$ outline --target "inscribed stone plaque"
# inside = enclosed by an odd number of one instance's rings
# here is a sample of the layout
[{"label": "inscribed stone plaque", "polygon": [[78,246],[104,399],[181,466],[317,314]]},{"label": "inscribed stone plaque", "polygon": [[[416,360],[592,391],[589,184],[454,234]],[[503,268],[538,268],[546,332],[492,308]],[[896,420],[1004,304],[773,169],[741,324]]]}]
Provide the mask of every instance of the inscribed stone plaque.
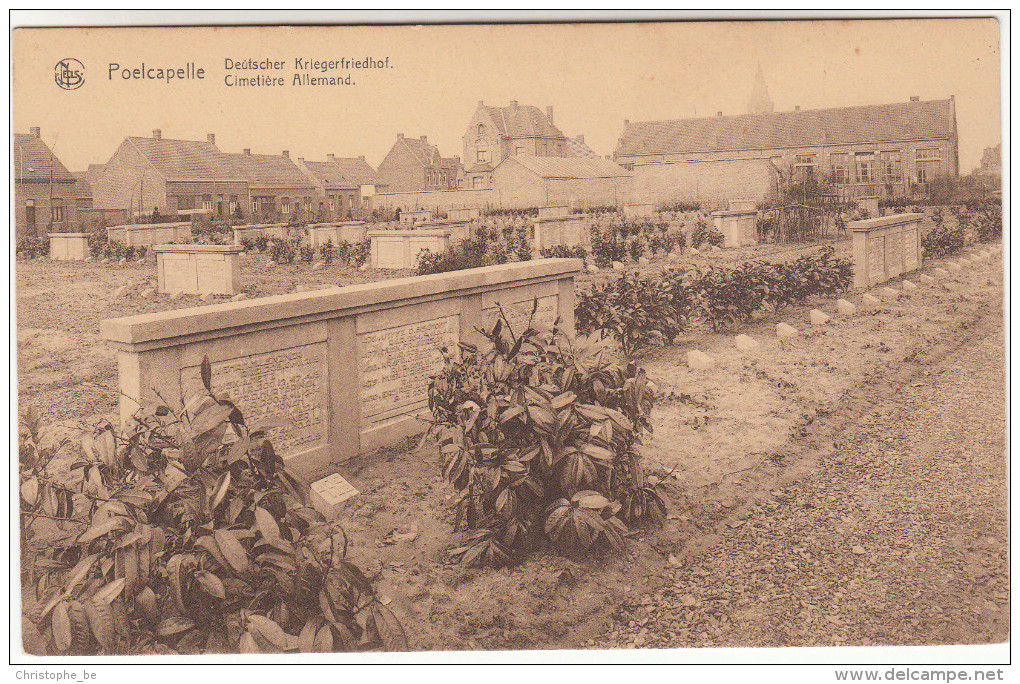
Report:
[{"label": "inscribed stone plaque", "polygon": [[[516,335],[526,330],[534,302],[534,298],[510,304],[501,302],[504,313],[510,323],[512,332]],[[553,326],[558,315],[558,295],[553,295],[538,298],[538,306],[532,323],[549,328]],[[484,310],[485,322],[485,328],[490,328],[495,322],[499,314],[498,308],[492,307]]]},{"label": "inscribed stone plaque", "polygon": [[905,270],[910,271],[917,269],[919,266],[918,260],[917,237],[917,230],[908,230],[903,232],[903,238],[904,260]]},{"label": "inscribed stone plaque", "polygon": [[378,259],[377,268],[385,268],[398,269],[403,267],[404,257],[404,247],[403,240],[399,238],[378,238]]},{"label": "inscribed stone plaque", "polygon": [[891,264],[903,264],[903,256],[901,252],[902,233],[892,233],[886,237],[886,263]]},{"label": "inscribed stone plaque", "polygon": [[[213,392],[227,393],[243,414],[247,425],[251,427],[279,423],[284,425],[270,429],[269,435],[276,452],[285,458],[301,452],[326,445],[328,429],[327,397],[326,342],[310,344],[212,363]],[[180,370],[181,387],[186,397],[199,386],[199,367],[195,366]]]},{"label": "inscribed stone plaque", "polygon": [[167,293],[171,293],[179,291],[187,293],[197,293],[197,286],[194,262],[188,254],[179,254],[166,253],[160,256],[164,273],[164,286]]},{"label": "inscribed stone plaque", "polygon": [[228,262],[222,257],[210,258],[196,255],[196,268],[198,289],[200,292],[225,293],[227,289],[226,276],[225,270]]},{"label": "inscribed stone plaque", "polygon": [[396,415],[420,407],[427,399],[427,389],[430,376],[442,368],[441,347],[446,346],[455,349],[459,341],[460,315],[450,316],[394,327],[358,335],[358,363],[361,416],[368,421],[383,414]]},{"label": "inscribed stone plaque", "polygon": [[878,237],[869,237],[867,244],[867,253],[869,278],[873,281],[879,281],[884,279],[885,275],[885,238],[880,236]]}]

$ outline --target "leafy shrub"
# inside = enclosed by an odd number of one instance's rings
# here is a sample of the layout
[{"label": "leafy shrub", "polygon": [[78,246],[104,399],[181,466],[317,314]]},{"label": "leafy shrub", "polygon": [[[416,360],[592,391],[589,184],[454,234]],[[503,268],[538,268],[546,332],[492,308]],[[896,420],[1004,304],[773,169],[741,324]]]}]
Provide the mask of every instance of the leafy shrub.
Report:
[{"label": "leafy shrub", "polygon": [[661,212],[675,212],[679,213],[690,212],[700,212],[702,209],[702,204],[695,202],[677,202],[677,203],[666,205],[657,210]]},{"label": "leafy shrub", "polygon": [[[47,642],[46,654],[171,654],[345,651],[406,648],[406,638],[398,620],[377,598],[371,582],[346,558],[348,543],[343,528],[306,505],[301,490],[272,446],[264,429],[247,425],[236,405],[212,392],[208,358],[200,364],[205,391],[176,413],[161,405],[138,411],[132,430],[120,435],[107,423],[83,438],[80,457],[70,465],[78,480],[61,484],[49,467],[53,455],[42,450],[39,417],[30,410],[19,446],[22,542],[35,548],[23,555],[23,588],[33,604],[26,611]],[[56,518],[69,532],[47,540],[33,541],[34,525],[39,518]]]},{"label": "leafy shrub", "polygon": [[467,239],[441,253],[436,253],[426,249],[422,249],[417,256],[416,269],[417,275],[428,275],[479,267],[489,265],[486,260],[484,248],[477,239]]},{"label": "leafy shrub", "polygon": [[965,246],[965,232],[962,226],[951,228],[940,222],[921,238],[925,258],[942,258],[960,251]]},{"label": "leafy shrub", "polygon": [[320,247],[320,253],[322,260],[325,265],[332,265],[334,258],[334,247],[330,238]]},{"label": "leafy shrub", "polygon": [[516,254],[518,261],[530,261],[532,258],[532,249],[530,232],[532,228],[531,224],[522,224],[518,225],[516,230],[517,236],[517,250]]},{"label": "leafy shrub", "polygon": [[248,237],[242,237],[240,243],[241,246],[244,252],[250,254],[255,250],[256,244],[252,238]]},{"label": "leafy shrub", "polygon": [[336,257],[339,262],[344,265],[350,265],[353,252],[353,246],[348,240],[341,240],[337,246],[336,251]]},{"label": "leafy shrub", "polygon": [[49,255],[49,244],[50,240],[48,235],[44,234],[40,236],[26,236],[19,239],[16,244],[16,255],[24,259],[28,259],[40,257],[45,257]]},{"label": "leafy shrub", "polygon": [[620,344],[626,356],[631,357],[638,351],[649,346],[671,343],[682,330],[688,313],[688,296],[682,285],[682,279],[674,272],[644,278],[637,272],[628,272],[617,279],[593,286],[591,292],[581,294],[575,307],[575,325],[582,334],[600,333],[614,337]]},{"label": "leafy shrub", "polygon": [[1003,222],[1001,202],[995,201],[990,201],[977,206],[977,223],[976,228],[978,240],[982,242],[990,242],[1000,240],[1003,234]]},{"label": "leafy shrub", "polygon": [[272,240],[269,244],[268,254],[270,259],[278,264],[291,264],[295,261],[296,254],[294,246],[290,241],[284,240]]},{"label": "leafy shrub", "polygon": [[645,482],[635,447],[642,433],[647,430],[654,397],[642,369],[605,361],[602,344],[581,338],[570,340],[561,331],[528,329],[515,336],[504,317],[484,333],[488,341],[479,347],[461,342],[462,360],[457,360],[454,350],[444,349],[445,366],[429,385],[429,401],[446,478],[457,490],[455,529],[471,530],[464,545],[450,552],[467,565],[503,566],[518,562],[546,542],[571,555],[599,549],[621,549],[627,522],[661,522],[666,508],[657,491]]},{"label": "leafy shrub", "polygon": [[257,250],[261,253],[265,253],[267,249],[269,242],[269,238],[264,234],[257,234],[254,239],[254,245]]},{"label": "leafy shrub", "polygon": [[356,243],[352,246],[350,258],[354,266],[359,268],[367,262],[371,254],[371,241],[367,238]]},{"label": "leafy shrub", "polygon": [[725,239],[721,232],[712,227],[703,219],[698,219],[694,228],[691,232],[690,241],[692,247],[698,248],[707,243],[712,246],[721,246]]},{"label": "leafy shrub", "polygon": [[308,244],[301,244],[298,249],[301,262],[309,263],[313,261],[315,257],[315,248]]},{"label": "leafy shrub", "polygon": [[98,259],[102,257],[107,240],[105,232],[96,231],[89,234],[87,241],[89,252],[93,259]]},{"label": "leafy shrub", "polygon": [[586,260],[588,255],[587,250],[581,245],[571,247],[564,245],[557,245],[552,247],[541,250],[542,257],[547,258],[573,258]]}]

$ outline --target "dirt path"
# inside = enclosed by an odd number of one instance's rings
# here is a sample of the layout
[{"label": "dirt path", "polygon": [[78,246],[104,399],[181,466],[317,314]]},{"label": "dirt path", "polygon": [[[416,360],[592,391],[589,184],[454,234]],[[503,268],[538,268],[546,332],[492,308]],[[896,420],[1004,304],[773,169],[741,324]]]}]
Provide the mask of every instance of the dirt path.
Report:
[{"label": "dirt path", "polygon": [[888,394],[844,431],[813,473],[785,487],[754,508],[739,526],[723,533],[709,552],[671,573],[670,581],[660,592],[633,597],[615,615],[616,625],[594,644],[603,647],[783,646],[840,645],[913,645],[995,643],[1009,639],[1009,608],[1003,333],[1001,319],[980,331],[974,341],[907,382],[889,387]]}]

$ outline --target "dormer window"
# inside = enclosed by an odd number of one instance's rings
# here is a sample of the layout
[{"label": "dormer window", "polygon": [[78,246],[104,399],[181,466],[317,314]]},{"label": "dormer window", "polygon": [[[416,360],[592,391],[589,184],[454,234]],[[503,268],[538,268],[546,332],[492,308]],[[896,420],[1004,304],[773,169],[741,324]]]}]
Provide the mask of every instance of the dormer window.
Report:
[{"label": "dormer window", "polygon": [[485,129],[484,125],[480,122],[477,126],[477,133],[479,136],[484,135]]}]

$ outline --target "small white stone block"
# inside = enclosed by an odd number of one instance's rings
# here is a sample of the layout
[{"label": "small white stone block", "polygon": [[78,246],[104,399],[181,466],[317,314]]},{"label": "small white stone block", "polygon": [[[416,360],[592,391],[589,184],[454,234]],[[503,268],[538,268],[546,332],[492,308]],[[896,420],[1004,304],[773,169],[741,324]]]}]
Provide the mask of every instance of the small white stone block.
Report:
[{"label": "small white stone block", "polygon": [[681,256],[677,252],[673,251],[671,251],[668,256],[668,260],[672,262],[675,262],[680,260]]},{"label": "small white stone block", "polygon": [[947,267],[950,272],[957,272],[962,271],[962,266],[958,263],[950,261],[951,262],[947,262]]},{"label": "small white stone block", "polygon": [[847,300],[842,298],[837,300],[836,304],[837,306],[837,313],[842,316],[853,316],[856,312],[856,306]]},{"label": "small white stone block", "polygon": [[266,268],[271,269],[275,267],[277,263],[273,260],[269,260],[268,262],[267,260]]},{"label": "small white stone block", "polygon": [[961,265],[959,266],[965,267],[971,265],[971,260],[967,258],[960,258],[957,262]]},{"label": "small white stone block", "polygon": [[295,293],[303,293],[309,290],[308,286],[304,284],[298,284],[293,291]]},{"label": "small white stone block", "polygon": [[313,507],[329,519],[334,519],[338,517],[340,504],[361,493],[337,472],[313,483],[310,488],[310,502]]},{"label": "small white stone block", "polygon": [[934,268],[934,272],[937,277],[946,277],[950,274],[946,269],[939,267]]},{"label": "small white stone block", "polygon": [[173,292],[170,296],[170,300],[174,301],[178,300],[183,297],[183,291],[178,290],[178,291]]},{"label": "small white stone block", "polygon": [[689,367],[696,370],[712,370],[715,366],[715,359],[699,350],[690,350],[687,355],[687,362]]},{"label": "small white stone block", "polygon": [[696,248],[691,246],[690,250],[690,254],[695,255],[701,254],[700,253],[700,251]]},{"label": "small white stone block", "polygon": [[242,292],[235,295],[231,297],[230,301],[242,301],[247,299],[247,294]]},{"label": "small white stone block", "polygon": [[612,264],[612,269],[616,271],[623,271],[625,267],[623,263],[618,261],[613,261]]},{"label": "small white stone block", "polygon": [[920,274],[919,279],[922,284],[929,284],[935,281],[935,278],[927,274]]},{"label": "small white stone block", "polygon": [[127,295],[128,290],[128,286],[121,286],[114,290],[113,295],[113,299],[118,299],[123,297]]},{"label": "small white stone block", "polygon": [[358,269],[360,272],[364,272],[368,270],[369,266],[369,264],[367,263],[363,265]]},{"label": "small white stone block", "polygon": [[587,269],[589,273],[598,273],[600,269],[596,266],[592,264],[587,266]]},{"label": "small white stone block", "polygon": [[324,266],[322,262],[318,262],[314,263],[311,269],[312,271],[316,271],[321,270]]},{"label": "small white stone block", "polygon": [[880,290],[880,294],[884,297],[888,299],[896,299],[900,295],[900,291],[895,289],[891,287],[884,287]]},{"label": "small white stone block", "polygon": [[149,299],[155,295],[155,290],[152,288],[147,288],[140,293],[140,296],[145,299]]},{"label": "small white stone block", "polygon": [[904,291],[910,292],[911,291],[916,291],[919,287],[911,281],[907,280],[903,280],[901,284]]},{"label": "small white stone block", "polygon": [[650,263],[650,259],[649,258],[645,256],[641,256],[639,259],[639,263],[643,265]]},{"label": "small white stone block", "polygon": [[874,296],[866,293],[862,297],[862,302],[867,305],[872,306],[876,306],[881,304],[881,300]]},{"label": "small white stone block", "polygon": [[213,298],[213,293],[209,292],[206,292],[200,296],[201,301],[206,302],[210,302]]},{"label": "small white stone block", "polygon": [[987,250],[983,250],[979,253],[981,257],[986,259],[991,257],[991,252]]},{"label": "small white stone block", "polygon": [[817,309],[812,309],[809,313],[809,317],[811,325],[824,325],[830,321],[830,316],[827,314]]},{"label": "small white stone block", "polygon": [[777,335],[782,339],[790,339],[796,337],[799,333],[797,329],[784,322],[780,322],[776,327]]},{"label": "small white stone block", "polygon": [[715,245],[714,244],[711,248],[711,251],[714,252],[721,252],[722,250],[719,246]]},{"label": "small white stone block", "polygon": [[118,263],[120,264],[118,265],[126,265],[127,263],[127,259],[125,258],[121,258]]},{"label": "small white stone block", "polygon": [[735,342],[737,347],[741,352],[748,353],[758,353],[761,349],[761,344],[746,334],[740,334],[735,337]]}]

